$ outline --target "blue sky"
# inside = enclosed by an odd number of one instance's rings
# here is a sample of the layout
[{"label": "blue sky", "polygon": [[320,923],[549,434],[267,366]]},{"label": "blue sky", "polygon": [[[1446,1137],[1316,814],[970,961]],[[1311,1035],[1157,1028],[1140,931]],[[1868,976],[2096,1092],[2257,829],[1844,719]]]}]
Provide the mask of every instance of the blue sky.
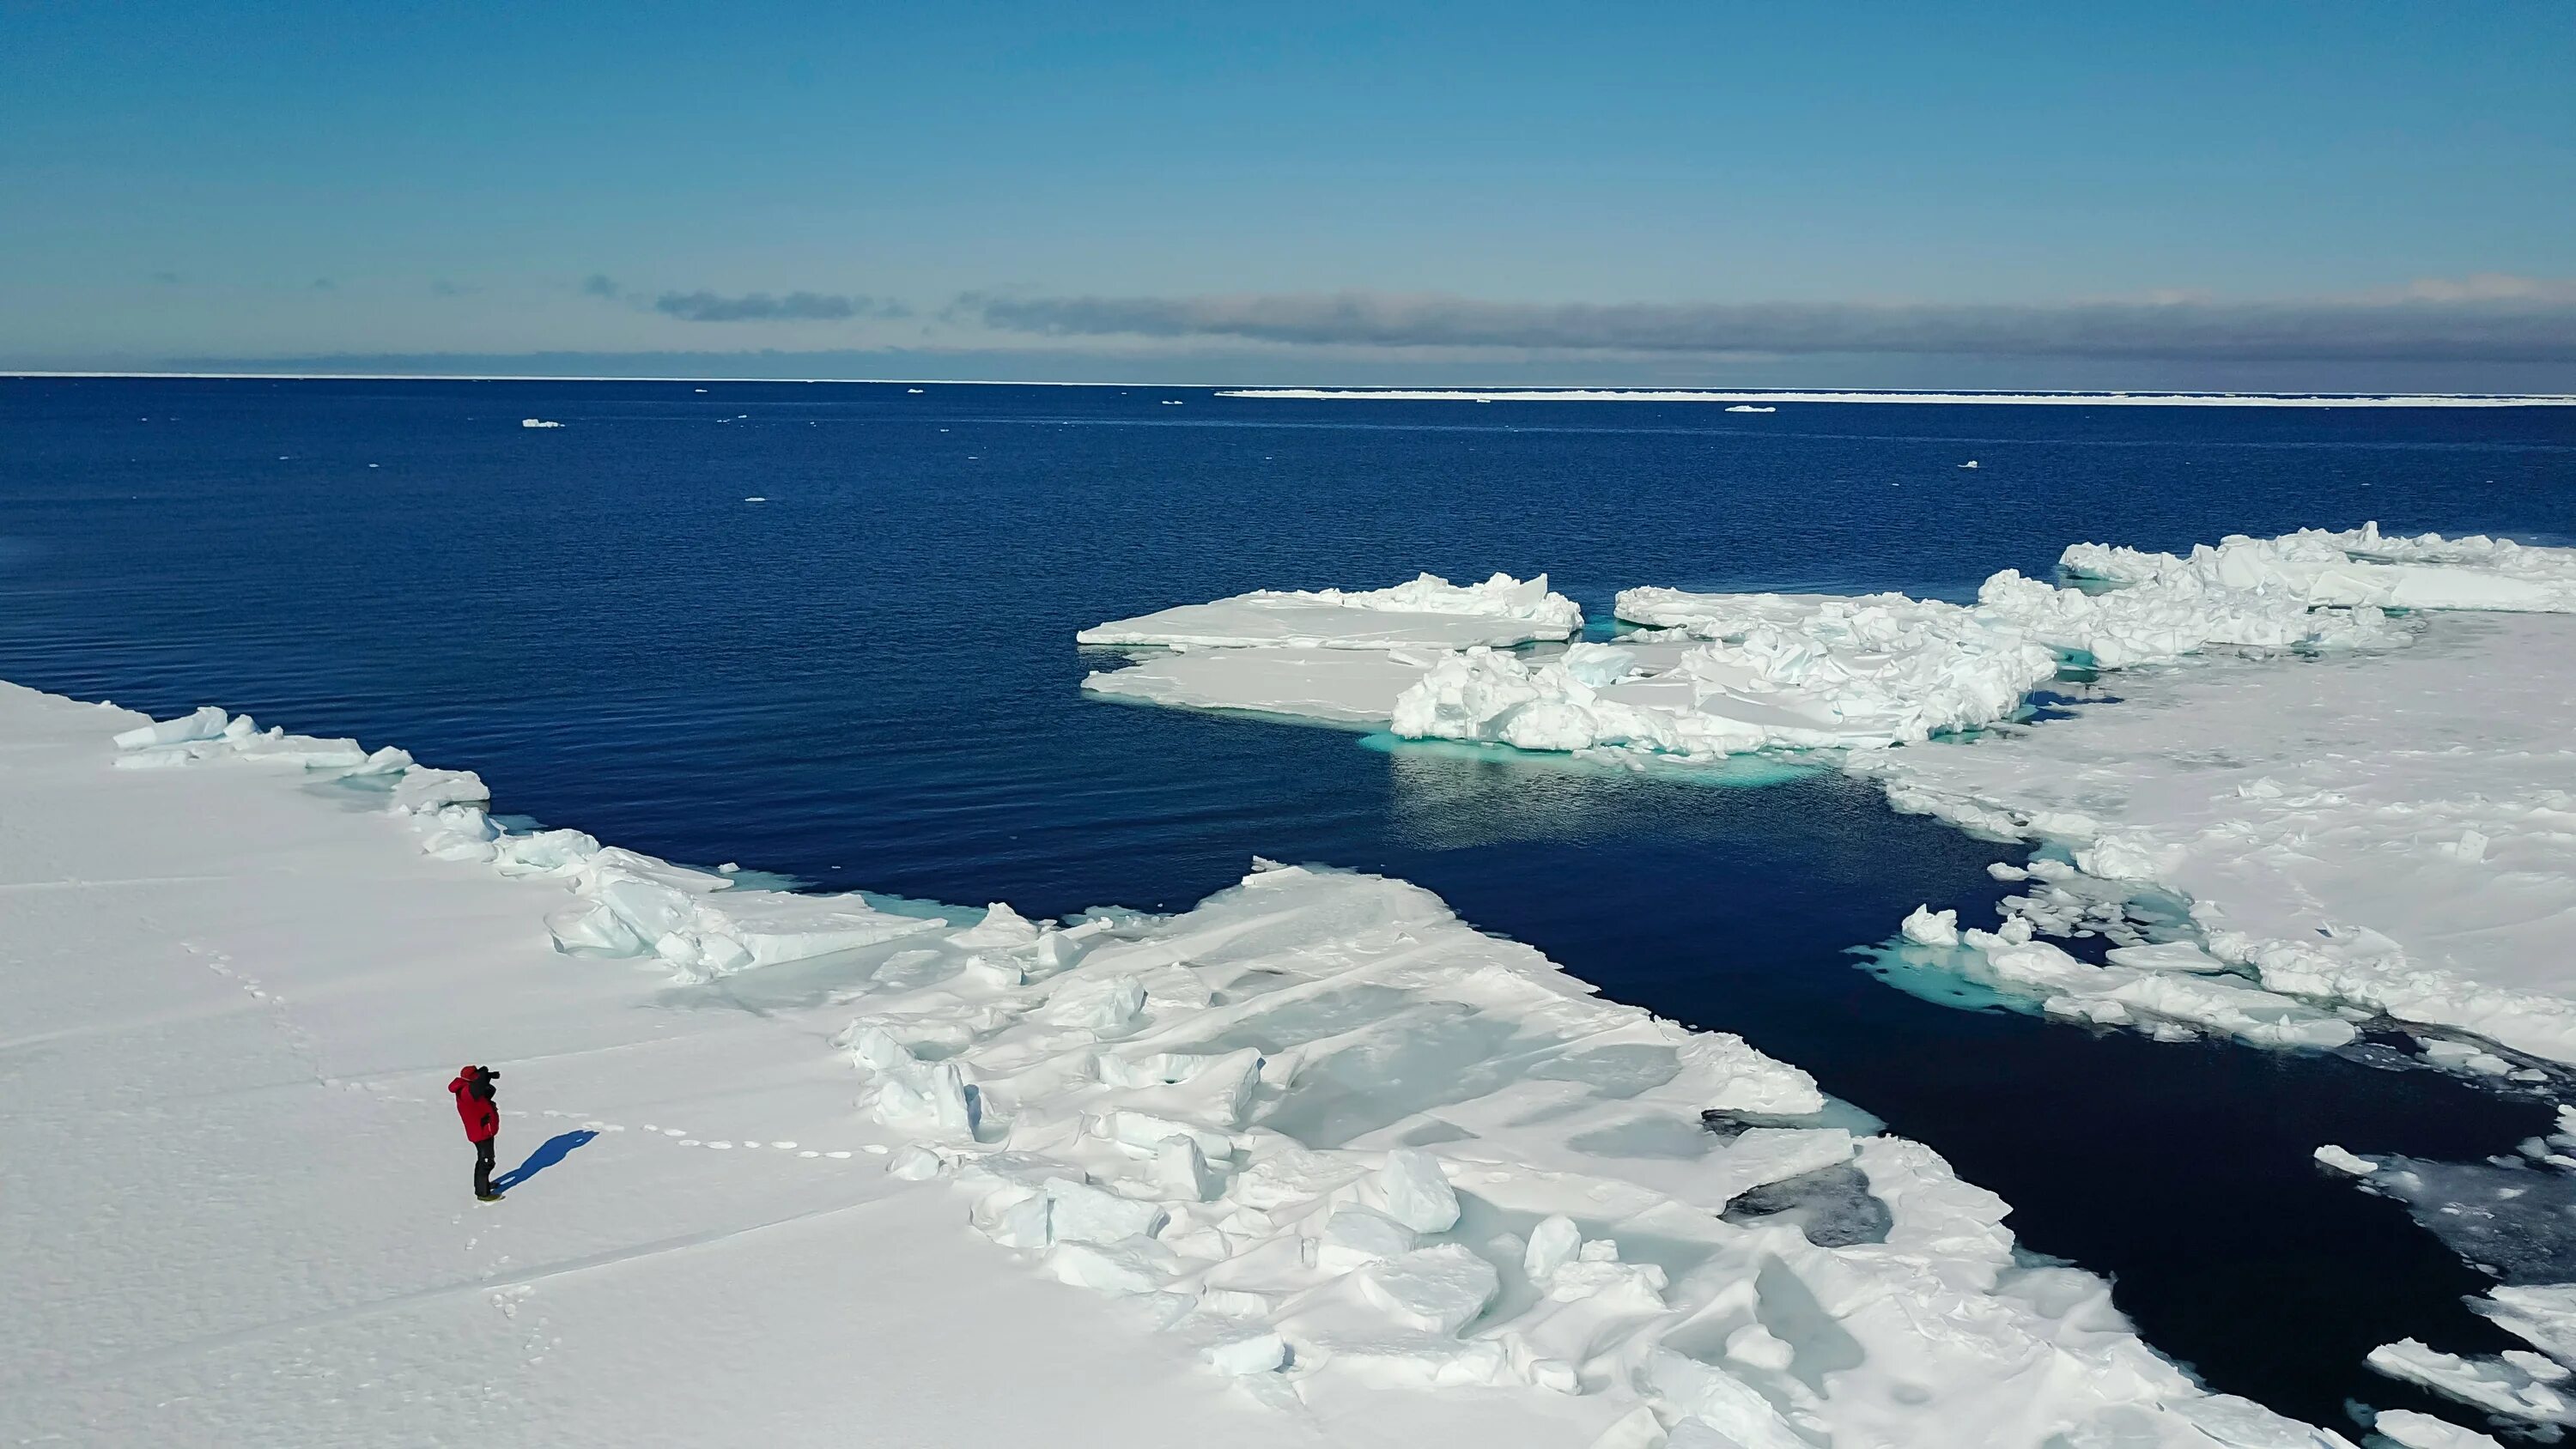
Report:
[{"label": "blue sky", "polygon": [[2562,4],[2022,6],[1830,5],[1284,7],[825,7],[233,5],[0,5],[0,365],[143,365],[166,360],[711,354],[704,371],[743,371],[740,353],[814,354],[930,375],[1764,381],[1798,384],[2568,386],[2576,379],[2576,11]]}]

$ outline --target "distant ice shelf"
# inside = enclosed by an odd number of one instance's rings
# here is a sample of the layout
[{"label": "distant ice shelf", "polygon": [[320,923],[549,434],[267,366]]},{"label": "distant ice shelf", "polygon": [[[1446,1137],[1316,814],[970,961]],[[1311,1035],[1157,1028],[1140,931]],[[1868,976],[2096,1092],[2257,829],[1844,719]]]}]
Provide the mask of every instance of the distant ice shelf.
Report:
[{"label": "distant ice shelf", "polygon": [[1602,402],[1761,404],[1863,403],[1941,405],[2156,406],[2336,408],[2576,406],[2576,395],[2203,393],[2185,392],[1878,392],[1852,390],[1736,391],[1655,389],[1399,389],[1242,388],[1219,391],[1218,396],[1256,399],[1345,401]]}]

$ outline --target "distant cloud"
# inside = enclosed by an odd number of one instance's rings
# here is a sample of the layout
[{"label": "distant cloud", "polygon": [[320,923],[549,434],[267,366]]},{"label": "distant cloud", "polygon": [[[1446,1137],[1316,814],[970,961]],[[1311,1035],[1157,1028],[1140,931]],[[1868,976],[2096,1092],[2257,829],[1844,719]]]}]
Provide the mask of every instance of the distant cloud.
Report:
[{"label": "distant cloud", "polygon": [[688,293],[664,292],[651,303],[652,310],[680,320],[694,322],[777,321],[823,321],[870,317],[895,317],[907,314],[899,305],[866,297],[798,291],[779,296],[758,292],[734,296],[698,291]]},{"label": "distant cloud", "polygon": [[581,289],[584,294],[605,299],[615,299],[621,295],[621,289],[615,281],[604,274],[594,273],[585,280]]},{"label": "distant cloud", "polygon": [[429,293],[435,297],[448,298],[463,295],[466,290],[447,280],[442,278],[432,280],[429,284]]},{"label": "distant cloud", "polygon": [[2397,293],[2364,297],[2232,302],[2179,293],[2164,299],[2033,305],[1798,303],[1722,304],[1539,304],[1362,292],[1167,298],[964,295],[948,314],[1006,332],[1062,337],[1220,338],[1273,344],[1647,354],[1891,354],[2265,361],[2576,361],[2576,282],[2481,275],[2461,281],[2419,281]]},{"label": "distant cloud", "polygon": [[177,286],[182,284],[183,280],[179,273],[172,271],[157,271],[151,274],[151,280],[158,284],[168,286]]},{"label": "distant cloud", "polygon": [[336,284],[331,278],[316,278],[310,285],[310,290],[321,291],[327,291],[336,290]]}]

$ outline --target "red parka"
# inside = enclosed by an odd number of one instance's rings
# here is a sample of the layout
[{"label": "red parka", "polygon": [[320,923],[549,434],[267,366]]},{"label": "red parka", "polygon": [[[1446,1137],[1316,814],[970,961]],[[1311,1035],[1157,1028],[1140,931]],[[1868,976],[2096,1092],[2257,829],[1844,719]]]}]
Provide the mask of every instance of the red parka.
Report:
[{"label": "red parka", "polygon": [[492,1088],[474,1068],[463,1069],[449,1084],[468,1140],[479,1143],[495,1137],[498,1128],[497,1111],[492,1098]]}]

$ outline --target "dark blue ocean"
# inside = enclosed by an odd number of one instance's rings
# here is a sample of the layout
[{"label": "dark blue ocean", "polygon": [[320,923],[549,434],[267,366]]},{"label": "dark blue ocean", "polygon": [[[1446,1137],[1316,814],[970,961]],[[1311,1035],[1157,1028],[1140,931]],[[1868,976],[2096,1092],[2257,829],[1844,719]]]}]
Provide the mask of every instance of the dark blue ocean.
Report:
[{"label": "dark blue ocean", "polygon": [[2512,1344],[2457,1301],[2487,1285],[2390,1204],[2321,1177],[2308,1158],[2317,1143],[2462,1161],[2504,1151],[2548,1122],[2547,1108],[2426,1073],[2214,1044],[2179,1046],[1922,1002],[1856,969],[1848,948],[1882,939],[1915,903],[1992,902],[1987,863],[2018,855],[1888,811],[1868,786],[1827,774],[1744,788],[1366,741],[1354,733],[1089,701],[1074,630],[1105,619],[1241,591],[1542,571],[1599,617],[1623,585],[1971,594],[1998,567],[2046,575],[2063,544],[2085,539],[2161,548],[2317,524],[2558,538],[2576,530],[2576,409],[2346,410],[1788,404],[1757,417],[1697,404],[1311,402],[1223,398],[1195,389],[691,383],[0,379],[0,678],[166,714],[207,702],[481,771],[500,808],[686,862],[733,861],[819,883],[1051,915],[1100,904],[1179,908],[1238,879],[1254,854],[1395,873],[1438,891],[1478,926],[1531,942],[1614,998],[1750,1038],[2005,1196],[2025,1245],[2107,1274],[2148,1339],[2217,1386],[2333,1426],[2349,1401],[2429,1407],[2361,1363],[2371,1346],[2412,1335],[2461,1352]]}]

